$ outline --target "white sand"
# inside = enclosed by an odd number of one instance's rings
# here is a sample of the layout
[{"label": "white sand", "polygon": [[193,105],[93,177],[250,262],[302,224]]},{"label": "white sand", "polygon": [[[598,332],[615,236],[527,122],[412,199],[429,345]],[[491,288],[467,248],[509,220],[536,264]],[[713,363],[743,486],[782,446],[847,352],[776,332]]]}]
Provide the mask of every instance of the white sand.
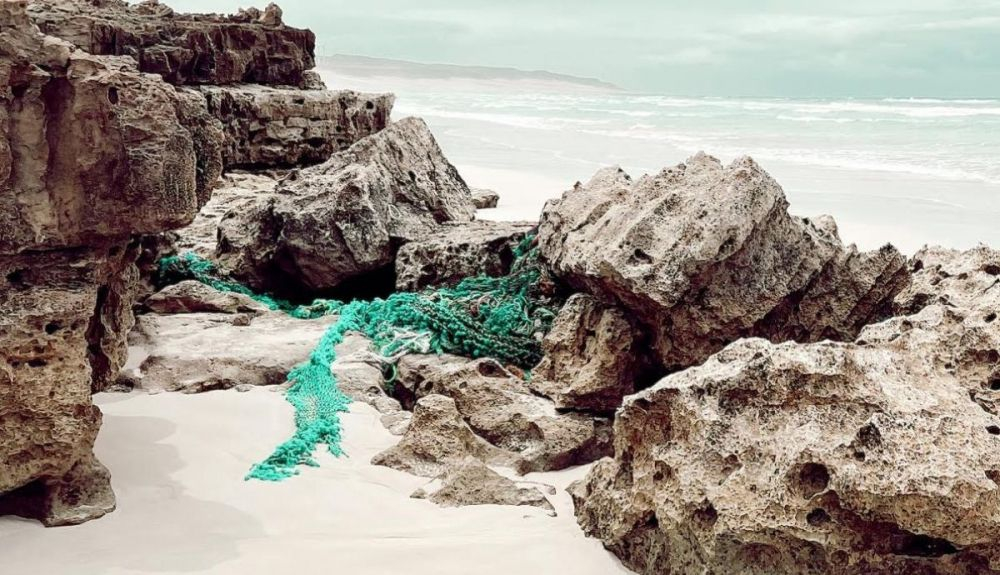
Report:
[{"label": "white sand", "polygon": [[345,416],[345,447],[351,457],[340,459],[322,453],[321,466],[281,483],[245,482],[243,477],[251,465],[292,433],[292,413],[281,394],[263,388],[242,394],[232,391],[196,395],[162,394],[100,395],[95,398],[106,416],[95,451],[112,472],[119,509],[106,517],[77,527],[46,529],[31,521],[0,518],[1,573],[62,574],[190,573],[235,574],[333,573],[375,575],[550,574],[564,572],[576,575],[628,573],[597,541],[585,538],[575,523],[565,485],[584,474],[584,468],[527,477],[555,485],[560,491],[551,499],[560,516],[551,518],[537,508],[482,506],[447,510],[408,496],[426,480],[369,464],[370,457],[394,442],[367,405],[357,404]]}]

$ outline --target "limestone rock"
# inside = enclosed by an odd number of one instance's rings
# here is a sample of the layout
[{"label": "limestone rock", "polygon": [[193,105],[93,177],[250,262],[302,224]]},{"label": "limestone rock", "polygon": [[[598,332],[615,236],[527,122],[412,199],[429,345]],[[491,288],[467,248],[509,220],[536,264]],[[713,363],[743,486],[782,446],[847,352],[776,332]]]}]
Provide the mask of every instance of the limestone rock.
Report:
[{"label": "limestone rock", "polygon": [[324,162],[335,152],[345,150],[359,140],[383,129],[388,125],[394,100],[392,94],[363,94],[351,91],[301,90],[254,85],[204,86],[197,89],[207,99],[209,112],[225,126],[224,162],[228,168],[247,168],[294,167]]},{"label": "limestone rock", "polygon": [[500,196],[497,192],[485,189],[472,189],[473,202],[476,209],[488,209],[495,208],[499,205]]},{"label": "limestone rock", "polygon": [[335,318],[329,317],[312,320],[299,320],[280,312],[269,312],[258,316],[199,313],[172,315],[145,314],[138,317],[136,327],[130,337],[131,351],[130,363],[138,366],[134,373],[126,374],[134,385],[148,391],[177,391],[192,393],[231,388],[242,384],[262,386],[283,384],[289,371],[296,365],[305,361]]},{"label": "limestone rock", "polygon": [[116,380],[120,369],[125,363],[128,355],[127,337],[134,324],[133,308],[141,290],[137,262],[140,246],[138,242],[132,242],[123,250],[112,248],[100,271],[100,284],[97,291],[97,302],[87,330],[88,358],[91,370],[91,388],[93,392],[103,391]]},{"label": "limestone rock", "polygon": [[512,374],[494,361],[489,359],[471,360],[455,356],[410,355],[401,359],[397,367],[398,375],[393,391],[406,407],[427,395],[443,395],[454,399],[459,412],[474,432],[494,445],[508,451],[517,458],[515,468],[521,475],[529,472],[556,470],[591,462],[610,453],[611,440],[608,420],[576,414],[559,414],[550,400],[533,395],[525,382]]},{"label": "limestone rock", "polygon": [[102,0],[96,3],[83,0],[30,0],[30,16],[44,33],[66,40],[95,55],[130,56],[138,62],[141,72],[161,75],[168,82],[176,85],[253,83],[298,86],[304,83],[304,73],[315,66],[315,37],[312,32],[283,25],[273,8],[256,17],[247,11],[232,16],[179,14],[162,5],[146,2],[131,6],[123,0]]},{"label": "limestone rock", "polygon": [[511,463],[511,455],[491,445],[473,433],[456,409],[454,400],[440,395],[429,395],[419,400],[414,407],[412,421],[399,443],[374,457],[371,464],[388,467],[420,476],[435,478],[446,472],[450,466],[461,464],[469,456],[491,464],[506,465]]},{"label": "limestone rock", "polygon": [[532,506],[546,510],[550,516],[555,516],[556,512],[551,504],[537,487],[521,487],[516,483],[492,470],[479,460],[474,458],[468,458],[462,462],[450,468],[441,477],[441,486],[429,493],[427,489],[421,488],[411,496],[415,498],[426,499],[442,507],[458,507],[476,505]]},{"label": "limestone rock", "polygon": [[969,309],[1000,311],[1000,251],[982,245],[964,252],[938,247],[926,247],[911,258],[910,265],[913,277],[912,283],[896,297],[895,306],[897,314],[914,314],[927,305],[938,304]]},{"label": "limestone rock", "polygon": [[532,373],[530,385],[533,390],[552,399],[557,408],[612,412],[620,406],[622,398],[644,386],[648,362],[644,360],[647,347],[625,313],[616,307],[604,305],[590,295],[576,294],[569,298],[557,316],[543,342],[544,359]]},{"label": "limestone rock", "polygon": [[199,313],[197,312],[232,314],[241,313],[262,314],[268,311],[267,306],[256,301],[247,295],[228,292],[221,292],[203,283],[193,280],[188,280],[166,287],[145,300],[144,305],[147,309],[158,314]]},{"label": "limestone rock", "polygon": [[314,70],[309,70],[304,73],[304,80],[301,88],[304,90],[328,90],[327,86],[319,73]]},{"label": "limestone rock", "polygon": [[507,222],[473,221],[464,223],[444,225],[441,230],[423,239],[409,243],[400,248],[396,260],[396,289],[402,291],[417,291],[430,286],[453,285],[465,278],[480,275],[496,277],[508,274],[515,259],[515,250],[524,238],[535,228],[536,224],[528,222]]},{"label": "limestone rock", "polygon": [[[197,156],[192,133],[179,119],[179,109],[185,105],[174,89],[153,76],[139,74],[127,58],[99,58],[77,51],[60,60],[43,36],[28,35],[24,29],[14,28],[0,31],[0,94],[5,95],[0,113],[0,159],[0,203],[10,207],[0,212],[0,252],[73,247],[101,243],[126,243],[130,236],[155,233],[189,224],[209,193],[199,186],[198,167],[211,161]],[[61,64],[43,69],[34,65],[54,58]]]},{"label": "limestone rock", "polygon": [[116,506],[115,496],[111,488],[109,470],[91,454],[76,462],[66,474],[58,478],[36,481],[7,494],[0,494],[0,515],[9,514],[37,518],[47,527],[75,525],[101,517],[113,511]]},{"label": "limestone rock", "polygon": [[131,309],[138,284],[136,262],[139,252],[131,237],[157,233],[189,223],[212,187],[212,132],[198,122],[198,102],[184,99],[158,77],[140,74],[130,59],[92,56],[59,39],[42,35],[30,22],[24,0],[0,1],[0,377],[0,506],[6,512],[22,513],[52,525],[74,523],[101,516],[114,507],[107,471],[93,459],[92,448],[102,417],[91,401],[91,389],[100,389],[113,378],[124,358],[124,336],[131,324]]},{"label": "limestone rock", "polygon": [[859,253],[854,246],[843,247],[829,218],[810,220],[791,217],[782,188],[750,158],[741,158],[724,168],[718,160],[700,153],[686,163],[634,181],[619,169],[602,170],[587,185],[580,185],[545,206],[539,233],[540,252],[555,274],[572,287],[619,305],[645,324],[665,372],[699,364],[727,343],[751,335],[776,340],[815,341],[825,339],[852,340],[863,326],[889,316],[893,296],[905,285],[908,276],[904,259],[891,245],[872,253]]},{"label": "limestone rock", "polygon": [[[211,198],[200,211],[191,224],[174,232],[175,236],[170,242],[172,252],[192,252],[206,259],[214,258],[217,246],[217,236],[224,217],[231,212],[230,218],[235,218],[237,214],[250,208],[260,199],[272,196],[278,181],[264,173],[251,173],[231,172],[224,176],[213,193]],[[231,230],[231,236],[237,230]]]},{"label": "limestone rock", "polygon": [[901,318],[864,330],[865,344],[826,343],[776,345],[760,339],[739,340],[703,364],[668,377],[654,387],[627,398],[615,421],[615,457],[598,462],[586,479],[571,487],[580,524],[638,573],[726,573],[963,574],[994,572],[1000,563],[1000,419],[969,396],[963,376],[949,367],[954,352],[946,348],[960,324],[946,318],[946,309],[934,305],[913,318]]},{"label": "limestone rock", "polygon": [[382,414],[382,423],[392,434],[401,435],[406,431],[411,419],[409,412],[404,411],[399,401],[389,396],[384,389],[384,379],[379,360],[374,357],[371,341],[360,333],[349,333],[344,336],[344,341],[335,347],[336,359],[330,366],[331,372],[337,382],[337,387],[352,400],[367,403]]},{"label": "limestone rock", "polygon": [[378,273],[390,278],[396,250],[404,243],[424,238],[446,222],[471,220],[474,213],[468,188],[453,166],[445,158],[423,120],[410,118],[395,122],[382,131],[359,141],[346,151],[335,154],[324,164],[292,173],[279,184],[276,194],[241,212],[226,216],[220,229],[218,258],[222,267],[255,288],[277,292],[329,292],[352,280],[370,290]]}]

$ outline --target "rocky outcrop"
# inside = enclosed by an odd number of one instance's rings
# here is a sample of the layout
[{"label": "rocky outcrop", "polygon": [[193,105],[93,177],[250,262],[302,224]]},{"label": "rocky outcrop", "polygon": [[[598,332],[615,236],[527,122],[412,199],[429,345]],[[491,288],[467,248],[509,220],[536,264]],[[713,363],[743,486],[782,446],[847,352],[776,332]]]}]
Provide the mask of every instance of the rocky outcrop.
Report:
[{"label": "rocky outcrop", "polygon": [[700,363],[731,340],[756,335],[777,341],[851,340],[863,326],[888,316],[893,298],[909,279],[904,259],[891,245],[869,254],[841,244],[831,218],[811,220],[788,215],[788,204],[779,185],[750,158],[742,158],[725,168],[715,159],[701,153],[683,164],[635,181],[619,169],[602,170],[587,185],[581,185],[546,205],[539,231],[540,252],[557,276],[572,287],[618,305],[643,323],[665,372]]},{"label": "rocky outcrop", "polygon": [[363,94],[351,91],[302,90],[255,85],[205,86],[197,89],[208,101],[208,109],[225,127],[226,140],[223,156],[226,168],[285,168],[316,164],[326,161],[334,153],[348,148],[362,138],[384,129],[388,125],[394,100],[392,94]]},{"label": "rocky outcrop", "polygon": [[216,313],[231,314],[242,313],[259,314],[266,313],[269,308],[246,295],[232,292],[221,292],[199,281],[188,280],[167,287],[143,300],[143,307],[152,312],[159,314],[203,313]]},{"label": "rocky outcrop", "polygon": [[264,12],[251,8],[233,16],[179,14],[155,0],[146,0],[130,6],[125,0],[31,0],[30,17],[46,34],[64,39],[95,55],[130,56],[136,60],[142,72],[161,75],[167,82],[177,85],[255,83],[301,87],[308,79],[305,72],[315,66],[315,35],[310,31],[284,26],[280,9],[272,4]]},{"label": "rocky outcrop", "polygon": [[646,358],[647,346],[626,314],[616,307],[604,305],[593,297],[585,294],[575,294],[569,298],[558,314],[543,342],[544,360],[533,370],[529,385],[534,391],[552,399],[557,408],[611,413],[620,406],[622,398],[645,386],[649,362]]},{"label": "rocky outcrop", "polygon": [[534,471],[556,470],[591,462],[610,453],[610,428],[606,419],[557,412],[551,401],[534,395],[524,381],[490,359],[470,360],[454,356],[433,356],[413,355],[402,358],[397,366],[398,374],[393,390],[406,408],[427,395],[441,395],[454,399],[458,412],[473,431],[492,444],[510,453],[516,461],[514,468],[522,474]]},{"label": "rocky outcrop", "polygon": [[209,192],[212,133],[201,131],[194,106],[157,77],[140,74],[129,59],[97,57],[74,49],[66,42],[40,34],[30,22],[25,1],[0,1],[0,206],[0,401],[0,508],[38,518],[48,525],[76,523],[108,513],[114,505],[106,470],[93,457],[91,449],[100,424],[100,411],[90,403],[91,388],[111,378],[124,358],[124,333],[131,321],[131,292],[136,285],[138,248],[129,241],[132,236],[155,233],[189,223]]},{"label": "rocky outcrop", "polygon": [[495,191],[483,189],[472,189],[473,202],[476,209],[487,209],[496,208],[499,203],[500,195]]},{"label": "rocky outcrop", "polygon": [[984,310],[988,316],[991,311],[1000,311],[1000,251],[982,245],[964,252],[938,247],[926,247],[911,258],[912,283],[895,298],[895,312],[900,315],[916,313],[928,305],[937,304],[952,307]]},{"label": "rocky outcrop", "polygon": [[533,486],[522,486],[492,470],[479,460],[471,457],[448,469],[440,478],[440,484],[433,488],[421,488],[412,494],[413,498],[426,499],[442,507],[459,507],[477,505],[532,506],[544,509],[551,517],[556,515],[553,506],[539,489]]},{"label": "rocky outcrop", "polygon": [[919,300],[921,311],[864,328],[855,343],[773,344],[755,338],[734,343],[702,365],[671,376],[649,389],[627,398],[615,421],[615,456],[596,465],[587,478],[572,488],[580,524],[639,573],[686,572],[741,573],[987,573],[1000,569],[1000,411],[1000,325],[996,320],[996,282],[988,279],[996,253],[983,249],[962,253],[929,248],[916,257],[914,285],[897,298],[905,308]]},{"label": "rocky outcrop", "polygon": [[482,275],[496,277],[507,275],[516,257],[515,252],[518,246],[537,224],[529,222],[508,222],[472,221],[472,222],[444,225],[442,229],[420,240],[409,243],[400,248],[395,261],[396,289],[402,291],[418,291],[426,287],[456,284],[464,278]]},{"label": "rocky outcrop", "polygon": [[293,173],[279,183],[276,194],[245,210],[228,214],[222,221],[217,255],[221,267],[256,289],[281,293],[325,293],[351,286],[347,282],[363,283],[368,294],[380,283],[392,289],[392,265],[399,245],[429,236],[447,222],[471,221],[474,212],[468,187],[444,156],[423,120],[407,118],[363,140],[320,165]]},{"label": "rocky outcrop", "polygon": [[244,386],[282,385],[293,366],[305,361],[335,318],[330,317],[311,320],[295,319],[282,312],[255,312],[247,314],[191,313],[172,315],[147,314],[138,316],[136,326],[129,339],[132,347],[130,360],[136,367],[122,373],[122,382],[128,386],[150,391],[175,391],[193,393]]},{"label": "rocky outcrop", "polygon": [[475,434],[464,421],[456,408],[455,401],[450,398],[438,395],[429,395],[420,399],[414,407],[412,421],[399,443],[374,457],[371,463],[425,477],[436,478],[447,472],[452,467],[460,465],[469,457],[495,465],[510,465],[512,458],[510,454],[490,444]]}]

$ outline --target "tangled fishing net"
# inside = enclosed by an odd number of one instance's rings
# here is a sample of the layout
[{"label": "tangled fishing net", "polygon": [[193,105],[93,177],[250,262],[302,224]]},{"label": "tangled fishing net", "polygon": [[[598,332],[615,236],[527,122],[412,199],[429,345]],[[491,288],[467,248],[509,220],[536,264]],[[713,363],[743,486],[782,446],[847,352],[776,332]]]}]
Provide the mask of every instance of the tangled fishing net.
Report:
[{"label": "tangled fishing net", "polygon": [[346,302],[319,300],[304,306],[256,293],[240,284],[224,278],[211,262],[190,253],[166,258],[160,261],[160,284],[166,284],[193,279],[219,290],[247,295],[274,310],[280,310],[298,318],[313,318],[335,314],[339,318],[327,331],[307,361],[295,367],[287,376],[291,385],[286,396],[295,409],[296,432],[293,437],[277,447],[271,456],[251,469],[247,478],[276,481],[295,475],[299,465],[317,466],[312,454],[323,444],[334,455],[342,455],[339,413],[347,410],[350,400],[338,388],[330,366],[336,360],[335,349],[348,332],[359,332],[371,339],[383,361],[390,364],[406,353],[450,353],[474,358],[489,357],[530,371],[542,358],[538,335],[547,332],[555,315],[554,304],[541,287],[542,271],[532,237],[527,237],[515,251],[516,260],[509,275],[501,277],[478,276],[465,279],[453,287],[443,287],[417,292],[394,293],[385,299]]}]

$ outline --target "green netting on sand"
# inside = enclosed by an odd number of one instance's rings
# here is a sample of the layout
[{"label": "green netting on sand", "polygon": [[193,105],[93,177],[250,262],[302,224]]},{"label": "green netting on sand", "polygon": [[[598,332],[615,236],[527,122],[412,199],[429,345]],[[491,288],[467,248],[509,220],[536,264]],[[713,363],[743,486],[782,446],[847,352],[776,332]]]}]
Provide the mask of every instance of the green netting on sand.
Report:
[{"label": "green netting on sand", "polygon": [[334,349],[348,332],[361,332],[373,341],[380,357],[389,362],[405,353],[452,353],[475,358],[490,357],[528,370],[537,364],[542,355],[537,335],[548,331],[555,313],[547,299],[539,293],[540,268],[531,236],[518,246],[515,263],[509,275],[497,278],[482,276],[467,278],[455,286],[395,294],[383,299],[345,303],[329,300],[319,300],[307,306],[296,306],[285,301],[254,293],[240,284],[222,277],[211,263],[192,254],[166,258],[160,264],[160,282],[166,284],[193,278],[220,290],[245,294],[275,310],[281,310],[301,319],[337,314],[339,319],[328,330],[307,361],[294,368],[287,377],[291,385],[286,396],[295,409],[296,432],[293,437],[277,447],[271,456],[251,469],[246,479],[279,480],[298,474],[298,465],[317,465],[312,455],[323,444],[334,455],[342,455],[339,412],[346,411],[350,401],[338,388],[330,367],[336,358]]}]

